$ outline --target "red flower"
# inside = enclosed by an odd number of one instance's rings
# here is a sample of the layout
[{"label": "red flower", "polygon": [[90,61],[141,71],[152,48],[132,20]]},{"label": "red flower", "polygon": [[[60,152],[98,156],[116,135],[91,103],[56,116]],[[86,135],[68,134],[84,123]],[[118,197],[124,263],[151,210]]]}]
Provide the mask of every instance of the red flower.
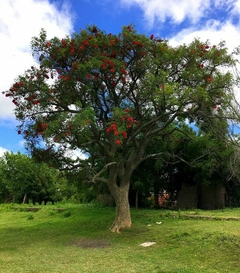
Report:
[{"label": "red flower", "polygon": [[98,31],[95,25],[92,29],[93,34],[94,33],[97,33]]},{"label": "red flower", "polygon": [[119,133],[116,129],[114,132],[115,137],[116,136],[120,134]]},{"label": "red flower", "polygon": [[109,63],[109,64],[112,68],[114,66],[114,62],[112,60],[108,60],[105,62]]},{"label": "red flower", "polygon": [[19,104],[14,98],[12,101],[17,107]]},{"label": "red flower", "polygon": [[123,138],[127,139],[125,138],[127,138],[127,134],[124,130],[122,133]]},{"label": "red flower", "polygon": [[61,39],[63,40],[61,42],[64,47],[66,46],[66,42],[65,39]]},{"label": "red flower", "polygon": [[21,130],[18,130],[18,134],[21,134]]},{"label": "red flower", "polygon": [[46,130],[48,127],[49,126],[45,123],[41,123],[41,127],[42,131]]},{"label": "red flower", "polygon": [[97,72],[94,76],[94,78],[96,81],[99,77],[99,74]]},{"label": "red flower", "polygon": [[45,46],[48,47],[50,47],[52,44],[49,42],[47,42]]},{"label": "red flower", "polygon": [[154,37],[153,33],[150,37],[150,38],[152,41]]},{"label": "red flower", "polygon": [[34,101],[33,102],[34,106],[35,105],[40,103],[40,100],[36,100]]},{"label": "red flower", "polygon": [[117,139],[116,138],[115,142],[118,146],[119,145],[121,144],[121,140]]},{"label": "red flower", "polygon": [[127,29],[130,31],[128,32],[132,32],[132,30],[131,26],[127,26]]},{"label": "red flower", "polygon": [[116,123],[113,123],[110,127],[111,130],[116,131],[117,128]]},{"label": "red flower", "polygon": [[72,69],[75,70],[78,68],[78,64],[75,60],[72,64]]},{"label": "red flower", "polygon": [[117,54],[115,50],[114,52],[112,52],[110,56],[113,58],[117,58],[116,57]]},{"label": "red flower", "polygon": [[133,123],[134,121],[132,117],[128,116],[125,118],[127,119],[129,123]]},{"label": "red flower", "polygon": [[65,131],[67,132],[64,132],[64,136],[67,136],[71,134],[69,131]]},{"label": "red flower", "polygon": [[88,41],[84,41],[83,43],[85,46],[89,46],[89,42]]},{"label": "red flower", "polygon": [[211,77],[213,76],[208,76],[207,78],[206,76],[206,80],[209,84],[211,82],[213,78]]},{"label": "red flower", "polygon": [[122,68],[120,69],[121,73],[122,73],[126,75],[129,73],[124,69]]},{"label": "red flower", "polygon": [[113,69],[112,67],[110,70],[111,73],[114,73],[115,71],[114,67]]}]

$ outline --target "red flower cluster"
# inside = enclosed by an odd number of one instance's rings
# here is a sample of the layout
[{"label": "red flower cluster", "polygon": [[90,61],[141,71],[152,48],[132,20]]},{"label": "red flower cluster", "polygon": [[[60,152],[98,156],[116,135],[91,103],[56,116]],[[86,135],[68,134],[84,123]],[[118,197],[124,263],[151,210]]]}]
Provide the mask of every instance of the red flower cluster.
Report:
[{"label": "red flower cluster", "polygon": [[121,73],[125,75],[129,74],[128,73],[124,68],[120,68]]},{"label": "red flower cluster", "polygon": [[25,100],[30,101],[36,98],[36,94],[34,94],[30,96],[26,98],[25,99]]},{"label": "red flower cluster", "polygon": [[135,45],[140,46],[138,47],[143,47],[143,44],[141,42],[137,41],[133,41],[132,44]]},{"label": "red flower cluster", "polygon": [[70,80],[70,76],[68,75],[64,76],[66,75],[60,75],[59,78],[61,79],[65,79],[63,80],[69,81]]},{"label": "red flower cluster", "polygon": [[65,39],[62,39],[61,44],[62,42],[63,47],[66,47],[67,45],[67,43]]},{"label": "red flower cluster", "polygon": [[[108,133],[113,132],[114,136],[119,137],[119,130],[118,132],[116,123],[112,123],[111,126],[106,129],[107,134]],[[126,139],[127,137],[127,133],[124,131],[121,132],[122,137]],[[116,144],[119,145],[121,144],[121,141],[118,137],[115,141]]]},{"label": "red flower cluster", "polygon": [[83,43],[85,46],[89,46],[89,42],[85,40]]},{"label": "red flower cluster", "polygon": [[110,70],[114,69],[114,62],[112,60],[106,59],[107,60],[103,60],[101,66],[104,70],[105,69],[109,68]]},{"label": "red flower cluster", "polygon": [[207,78],[206,76],[206,80],[208,83],[212,82],[213,79],[212,76],[208,76]]},{"label": "red flower cluster", "polygon": [[34,101],[33,102],[34,106],[35,105],[40,103],[40,100],[36,100]]},{"label": "red flower cluster", "polygon": [[121,145],[121,140],[117,139],[116,138],[115,142],[117,145]]},{"label": "red flower cluster", "polygon": [[41,122],[39,124],[38,122],[35,128],[35,132],[41,135],[48,127],[49,126],[45,123]]},{"label": "red flower cluster", "polygon": [[[113,122],[106,130],[107,134],[108,133],[112,132],[115,137],[118,137],[115,139],[115,143],[118,145],[122,144],[121,143],[121,138],[126,139],[128,136],[127,132],[123,130],[119,130],[118,131],[116,122]],[[126,125],[123,127],[127,128],[131,128],[135,123],[135,125],[139,125],[140,123],[139,121],[135,121],[128,113],[131,111],[129,110],[131,109],[128,108],[124,109],[124,111],[126,114],[125,116],[125,114],[120,117],[120,120]]]},{"label": "red flower cluster", "polygon": [[125,121],[128,128],[131,128],[134,124],[138,125],[141,123],[139,121],[135,121],[131,116],[122,116],[121,119],[123,121]]},{"label": "red flower cluster", "polygon": [[116,131],[117,129],[116,123],[112,123],[110,127],[106,129],[107,134],[108,133],[112,131]]},{"label": "red flower cluster", "polygon": [[8,90],[11,92],[15,92],[19,90],[24,84],[24,83],[20,81],[21,82],[17,82],[13,84],[13,86]]}]

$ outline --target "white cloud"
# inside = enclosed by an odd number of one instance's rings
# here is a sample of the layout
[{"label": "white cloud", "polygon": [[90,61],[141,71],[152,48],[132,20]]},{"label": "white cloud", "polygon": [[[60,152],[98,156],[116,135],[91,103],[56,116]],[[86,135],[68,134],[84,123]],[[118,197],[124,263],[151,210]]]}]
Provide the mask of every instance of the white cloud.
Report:
[{"label": "white cloud", "polygon": [[144,14],[144,18],[148,26],[152,27],[156,21],[156,23],[162,23],[166,21],[166,19],[170,19],[172,23],[178,24],[182,22],[186,19],[190,20],[191,23],[195,23],[201,19],[202,17],[206,15],[206,11],[211,5],[211,0],[166,0],[168,1],[162,0],[121,0],[122,3],[127,6],[136,5],[142,10]]},{"label": "white cloud", "polygon": [[234,25],[229,21],[222,23],[218,21],[214,20],[210,20],[205,23],[205,25],[200,29],[195,28],[197,27],[188,28],[184,29],[178,33],[178,34],[171,38],[169,40],[172,45],[175,45],[185,43],[190,43],[194,38],[198,38],[202,40],[203,41],[209,40],[212,44],[217,44],[222,41],[225,41],[228,48],[231,51],[240,44],[238,39],[236,39],[240,34],[240,26],[236,25]]},{"label": "white cloud", "polygon": [[0,148],[0,157],[2,157],[3,156],[5,152],[11,152],[5,148],[1,147]]},{"label": "white cloud", "polygon": [[[1,62],[0,73],[0,91],[3,91],[7,90],[17,76],[23,74],[25,70],[35,63],[30,52],[30,44],[32,36],[37,36],[42,28],[46,30],[49,38],[56,36],[63,37],[67,34],[71,34],[73,30],[73,17],[67,4],[63,3],[61,6],[57,6],[56,2],[50,3],[50,0],[24,0],[24,4],[22,0],[0,0],[0,37],[1,45],[0,58]],[[13,112],[14,106],[10,99],[3,96],[0,92],[0,118],[13,118]]]}]

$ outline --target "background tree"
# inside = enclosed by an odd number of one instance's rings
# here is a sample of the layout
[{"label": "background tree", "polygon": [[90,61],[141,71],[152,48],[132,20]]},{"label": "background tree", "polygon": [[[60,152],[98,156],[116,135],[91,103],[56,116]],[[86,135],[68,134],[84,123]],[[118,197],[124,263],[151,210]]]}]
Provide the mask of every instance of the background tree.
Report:
[{"label": "background tree", "polygon": [[0,186],[2,195],[2,199],[9,202],[26,203],[30,200],[35,204],[37,202],[41,204],[43,201],[45,204],[49,201],[53,202],[61,200],[62,197],[60,192],[58,191],[60,183],[64,178],[60,174],[58,170],[49,167],[44,163],[37,163],[31,158],[26,155],[18,153],[17,154],[6,152],[0,160],[0,173],[1,181]]},{"label": "background tree", "polygon": [[[60,40],[56,38],[49,40],[44,30],[32,40],[32,51],[40,65],[27,70],[25,74],[18,78],[6,95],[12,98],[18,120],[22,122],[18,133],[23,134],[28,142],[28,147],[32,154],[61,168],[82,168],[91,182],[99,181],[106,183],[116,204],[116,215],[111,230],[117,232],[122,228],[132,226],[128,197],[130,181],[133,172],[141,162],[149,158],[161,155],[161,150],[154,154],[147,154],[146,150],[151,140],[157,136],[171,135],[174,130],[171,125],[188,118],[192,121],[201,118],[208,120],[220,115],[224,118],[234,118],[232,108],[233,89],[234,81],[229,69],[235,65],[234,56],[227,53],[224,43],[214,46],[195,40],[190,44],[173,48],[166,41],[138,34],[132,26],[125,27],[118,35],[107,34],[93,26]],[[85,158],[78,156],[74,158],[70,153],[74,150],[85,154]]]}]

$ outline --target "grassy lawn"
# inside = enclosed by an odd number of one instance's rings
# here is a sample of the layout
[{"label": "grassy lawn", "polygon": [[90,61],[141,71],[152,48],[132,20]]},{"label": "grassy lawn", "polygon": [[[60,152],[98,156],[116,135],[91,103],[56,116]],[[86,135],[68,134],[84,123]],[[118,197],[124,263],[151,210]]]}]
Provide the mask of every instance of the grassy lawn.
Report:
[{"label": "grassy lawn", "polygon": [[[232,218],[240,216],[240,209],[227,209],[219,211],[186,211],[146,210],[132,210],[133,227],[118,234],[110,233],[109,228],[114,218],[114,209],[82,205],[63,205],[67,210],[60,212],[52,209],[58,206],[44,206],[37,212],[14,209],[14,205],[0,205],[0,273],[20,273],[24,272],[39,273],[74,273],[78,272],[115,273],[139,273],[143,272],[150,273],[190,273],[194,272],[225,273],[240,273],[240,221]],[[139,245],[148,241],[157,243],[149,247],[143,247]],[[209,218],[202,218],[196,216],[209,216]]]}]

